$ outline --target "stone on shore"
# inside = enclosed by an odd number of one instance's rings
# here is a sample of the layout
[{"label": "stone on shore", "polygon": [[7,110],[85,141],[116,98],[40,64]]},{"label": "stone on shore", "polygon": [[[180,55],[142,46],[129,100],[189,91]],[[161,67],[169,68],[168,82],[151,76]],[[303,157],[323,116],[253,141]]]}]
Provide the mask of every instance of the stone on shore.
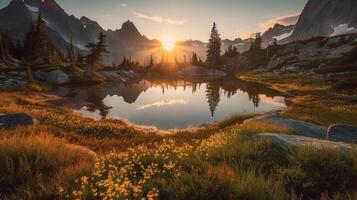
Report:
[{"label": "stone on shore", "polygon": [[11,128],[15,128],[19,126],[28,126],[32,125],[36,123],[36,120],[31,116],[27,114],[23,113],[15,113],[17,114],[12,114],[0,115],[0,128],[11,129]]},{"label": "stone on shore", "polygon": [[291,148],[300,147],[311,147],[317,149],[324,149],[335,150],[343,152],[350,152],[354,149],[353,148],[352,144],[349,144],[341,142],[337,142],[319,139],[301,136],[295,135],[282,134],[272,133],[262,133],[255,136],[254,135],[255,139],[264,139],[269,140],[280,147],[285,150],[290,150]]},{"label": "stone on shore", "polygon": [[329,127],[327,133],[327,139],[333,141],[354,142],[357,142],[357,127],[355,126],[344,124],[334,124]]},{"label": "stone on shore", "polygon": [[302,136],[320,139],[326,139],[326,134],[327,130],[325,127],[308,122],[306,122],[290,118],[275,114],[266,114],[268,115],[259,116],[245,121],[245,123],[248,122],[267,122],[275,124],[279,126],[290,128],[294,133],[294,134]]}]

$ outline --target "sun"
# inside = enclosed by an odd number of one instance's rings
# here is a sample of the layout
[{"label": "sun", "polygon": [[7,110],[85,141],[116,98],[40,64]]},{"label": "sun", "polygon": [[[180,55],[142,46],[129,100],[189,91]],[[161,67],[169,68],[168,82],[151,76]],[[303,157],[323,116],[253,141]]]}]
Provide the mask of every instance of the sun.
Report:
[{"label": "sun", "polygon": [[166,38],[161,41],[161,42],[163,49],[167,51],[171,51],[175,48],[176,44],[175,40],[168,38]]}]

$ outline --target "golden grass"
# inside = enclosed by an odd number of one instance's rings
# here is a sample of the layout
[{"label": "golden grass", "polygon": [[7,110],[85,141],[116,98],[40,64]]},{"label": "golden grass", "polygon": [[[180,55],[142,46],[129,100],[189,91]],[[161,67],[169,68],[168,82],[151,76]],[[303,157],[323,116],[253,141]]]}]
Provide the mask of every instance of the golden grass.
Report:
[{"label": "golden grass", "polygon": [[253,80],[267,84],[276,89],[286,92],[289,97],[287,98],[289,107],[283,113],[283,115],[328,126],[335,123],[345,123],[355,125],[357,125],[357,107],[356,103],[357,95],[356,91],[335,91],[325,77],[320,75],[302,77],[297,75],[275,75],[272,74],[268,75],[245,75],[240,78],[248,80]]},{"label": "golden grass", "polygon": [[57,189],[59,184],[66,184],[74,176],[80,176],[81,174],[89,172],[92,168],[94,161],[93,155],[84,149],[76,148],[62,140],[57,139],[42,132],[43,135],[32,136],[16,135],[10,135],[2,136],[0,140],[0,183],[1,187],[0,192],[0,198],[6,199],[19,198],[34,199],[48,197],[57,194]]}]

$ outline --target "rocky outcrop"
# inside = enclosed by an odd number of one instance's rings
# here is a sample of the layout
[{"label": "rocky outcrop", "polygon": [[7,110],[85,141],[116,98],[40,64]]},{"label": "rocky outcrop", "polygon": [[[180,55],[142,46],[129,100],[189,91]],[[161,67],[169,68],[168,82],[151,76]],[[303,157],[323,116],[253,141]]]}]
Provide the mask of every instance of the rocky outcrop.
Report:
[{"label": "rocky outcrop", "polygon": [[57,85],[65,84],[70,82],[69,75],[64,72],[61,70],[55,70],[51,71],[39,71],[35,72],[36,77],[40,80],[42,81],[46,81],[47,83],[54,84],[59,84]]},{"label": "rocky outcrop", "polygon": [[[313,39],[308,41],[300,42],[294,42],[284,45],[280,46],[280,48],[270,59],[267,64],[266,71],[280,70],[285,72],[298,73],[306,71],[311,72],[320,67],[326,66],[323,64],[332,62],[335,63],[338,61],[342,62],[348,61],[349,57],[347,56],[356,49],[355,40],[357,39],[357,35],[347,35],[345,36],[339,36],[328,38],[321,38]],[[294,70],[286,70],[284,69],[295,68]]]},{"label": "rocky outcrop", "polygon": [[109,80],[112,81],[120,81],[124,83],[128,82],[133,81],[139,80],[142,76],[142,75],[133,71],[119,70],[115,71],[104,71],[100,73]]},{"label": "rocky outcrop", "polygon": [[295,29],[292,35],[289,39],[290,41],[303,40],[318,36],[330,36],[334,31],[333,27],[337,27],[342,24],[346,24],[350,27],[357,27],[357,0],[309,0],[300,16]]},{"label": "rocky outcrop", "polygon": [[11,89],[16,87],[20,85],[24,85],[28,83],[27,76],[27,72],[23,71],[10,71],[8,72],[0,72],[0,90]]},{"label": "rocky outcrop", "polygon": [[300,147],[310,147],[316,149],[324,149],[335,150],[343,152],[349,152],[353,151],[353,146],[350,144],[339,142],[335,142],[326,140],[318,139],[307,137],[295,135],[282,134],[272,133],[262,133],[255,136],[254,139],[263,139],[268,140],[285,150],[289,150],[293,148]]},{"label": "rocky outcrop", "polygon": [[282,127],[286,127],[292,130],[293,133],[297,135],[302,136],[320,139],[325,139],[327,130],[325,127],[308,122],[306,122],[286,117],[276,114],[266,114],[268,115],[259,116],[246,121],[243,123],[260,122],[267,122],[275,124]]},{"label": "rocky outcrop", "polygon": [[15,128],[19,126],[27,126],[32,125],[36,123],[36,120],[31,116],[27,114],[23,113],[15,113],[17,114],[12,114],[0,115],[0,128],[11,129],[11,128]]},{"label": "rocky outcrop", "polygon": [[328,140],[337,141],[349,142],[349,143],[353,142],[357,142],[357,127],[355,126],[344,124],[334,124],[329,127],[327,133],[327,138]]},{"label": "rocky outcrop", "polygon": [[231,57],[226,57],[228,56],[223,57],[225,65],[224,63],[224,66],[226,71],[230,71],[233,72],[249,68],[250,64],[248,57],[247,57],[243,55],[237,55],[239,56]]},{"label": "rocky outcrop", "polygon": [[220,78],[226,76],[226,75],[227,74],[222,71],[216,69],[203,67],[195,66],[191,66],[183,69],[178,72],[178,76],[183,79],[211,79]]}]

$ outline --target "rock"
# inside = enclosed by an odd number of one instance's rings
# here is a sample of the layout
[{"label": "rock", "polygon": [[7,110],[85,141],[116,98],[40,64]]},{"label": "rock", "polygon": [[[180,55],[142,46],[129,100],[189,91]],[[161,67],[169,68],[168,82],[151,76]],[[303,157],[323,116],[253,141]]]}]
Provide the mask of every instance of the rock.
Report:
[{"label": "rock", "polygon": [[343,124],[334,124],[329,127],[327,133],[327,139],[330,140],[334,141],[353,142],[357,142],[357,127],[355,126]]},{"label": "rock", "polygon": [[204,67],[195,66],[191,66],[180,70],[178,73],[179,77],[184,79],[187,78],[220,78],[226,76],[226,73],[223,72],[219,70],[213,69],[212,68],[208,69]]},{"label": "rock", "polygon": [[41,80],[53,84],[65,84],[69,82],[70,81],[69,77],[66,73],[61,70],[56,70],[48,72],[44,71],[39,71],[35,72],[36,77]]},{"label": "rock", "polygon": [[275,114],[266,114],[268,115],[259,116],[245,121],[244,123],[257,122],[269,122],[277,125],[280,126],[289,128],[297,135],[320,139],[325,139],[326,137],[326,133],[327,129],[325,127],[308,122],[306,122],[286,117]]},{"label": "rock", "polygon": [[231,71],[235,71],[243,69],[249,68],[250,64],[248,57],[241,55],[237,55],[239,56],[231,57],[224,57],[224,61],[226,70]]},{"label": "rock", "polygon": [[132,71],[118,70],[114,71],[104,71],[100,73],[109,80],[111,81],[115,81],[128,82],[140,79],[141,75]]},{"label": "rock", "polygon": [[255,139],[265,139],[270,140],[275,144],[279,146],[285,150],[288,150],[295,147],[312,147],[318,149],[326,149],[335,150],[343,152],[350,152],[353,150],[353,146],[350,144],[340,142],[336,142],[325,140],[306,137],[302,136],[294,135],[283,134],[271,133],[262,133],[255,136],[254,135]]},{"label": "rock", "polygon": [[18,126],[27,126],[32,125],[36,123],[36,120],[31,116],[24,113],[17,113],[15,114],[11,114],[1,115],[0,118],[0,128],[10,129],[11,128],[15,128]]},{"label": "rock", "polygon": [[276,55],[272,57],[267,66],[267,70],[271,71],[272,70],[273,70],[284,64],[287,64],[287,62],[290,62],[295,59],[296,56],[293,54],[287,54],[289,55],[282,56],[278,56]]}]

